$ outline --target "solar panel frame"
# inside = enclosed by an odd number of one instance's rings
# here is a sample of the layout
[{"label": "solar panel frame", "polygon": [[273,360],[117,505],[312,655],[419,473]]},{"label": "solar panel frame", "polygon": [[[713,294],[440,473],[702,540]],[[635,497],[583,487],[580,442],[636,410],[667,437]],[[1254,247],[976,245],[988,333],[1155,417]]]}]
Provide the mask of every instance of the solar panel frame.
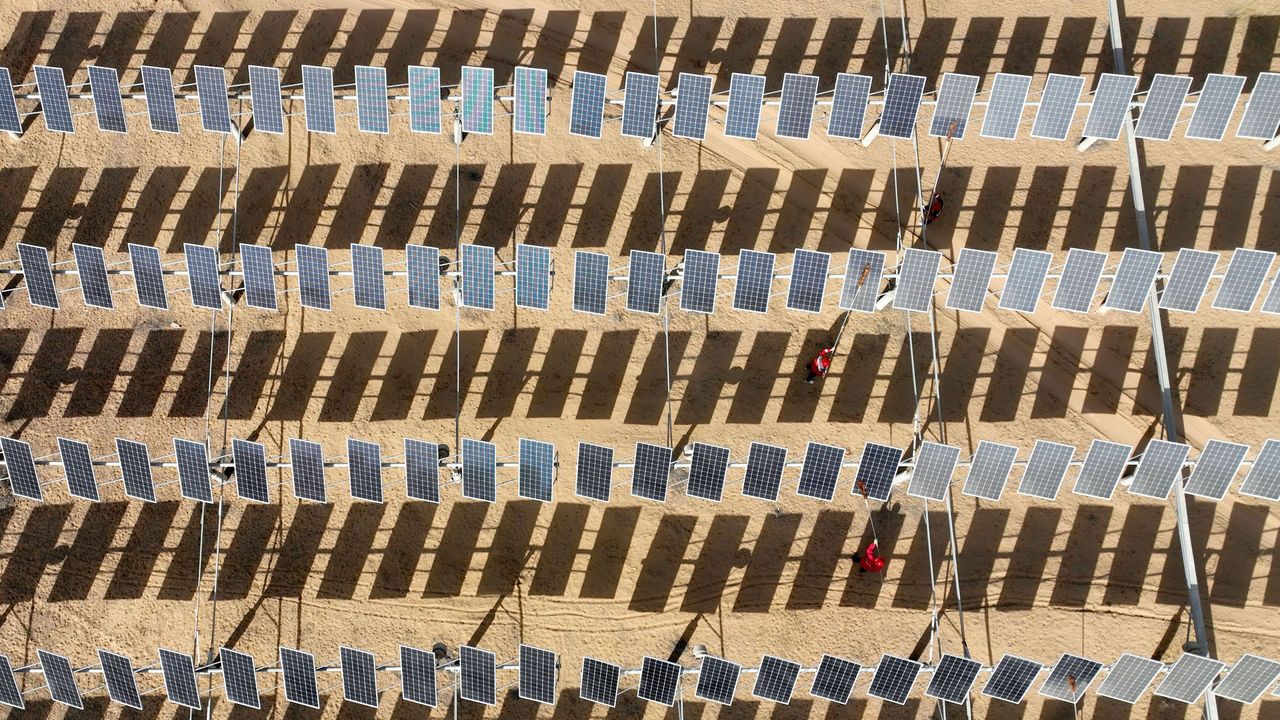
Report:
[{"label": "solar panel frame", "polygon": [[139,710],[144,709],[138,690],[131,659],[123,655],[99,648],[97,651],[103,677],[110,700],[119,704]]},{"label": "solar panel frame", "polygon": [[239,247],[243,277],[245,302],[250,307],[267,310],[278,310],[276,294],[275,273],[272,251],[269,247],[242,243]]},{"label": "solar panel frame", "polygon": [[654,315],[660,314],[663,296],[663,288],[666,272],[666,259],[664,254],[649,251],[631,250],[629,256],[629,262],[626,303],[627,310]]},{"label": "solar panel frame", "polygon": [[778,498],[782,474],[786,466],[788,450],[785,448],[758,442],[751,442],[743,484],[743,492],[745,496],[774,501]]},{"label": "solar panel frame", "polygon": [[460,114],[463,133],[489,135],[493,133],[494,71],[491,67],[462,66],[460,86],[461,94],[461,107]]},{"label": "solar panel frame", "polygon": [[1248,248],[1235,248],[1212,304],[1213,309],[1250,313],[1274,260],[1276,253]]},{"label": "solar panel frame", "polygon": [[680,307],[683,311],[714,314],[719,276],[720,254],[713,252],[690,249],[685,252],[683,260],[683,272],[681,276]]},{"label": "solar panel frame", "polygon": [[695,696],[721,705],[732,705],[742,668],[740,664],[716,656],[706,655],[702,657],[695,690]]},{"label": "solar panel frame", "polygon": [[378,503],[384,502],[380,444],[347,437],[347,449],[350,493],[353,498]]},{"label": "solar panel frame", "polygon": [[151,503],[156,502],[154,480],[150,462],[149,449],[145,444],[116,437],[115,443],[122,474],[124,489],[127,497]]},{"label": "solar panel frame", "polygon": [[1073,493],[1103,499],[1110,500],[1126,469],[1133,450],[1131,446],[1100,439],[1093,439],[1084,459],[1073,488]]},{"label": "solar panel frame", "polygon": [[1041,296],[1048,271],[1054,259],[1052,253],[1024,248],[1015,248],[1012,260],[1004,286],[1001,292],[998,307],[1003,310],[1016,311],[1030,314],[1035,312]]},{"label": "solar panel frame", "polygon": [[672,461],[672,448],[649,443],[636,442],[635,459],[631,487],[631,495],[665,503],[670,477],[670,469]]},{"label": "solar panel frame", "polygon": [[605,75],[575,70],[572,83],[569,134],[577,136],[598,139],[602,137],[604,111],[607,89],[607,79]]},{"label": "solar panel frame", "polygon": [[547,310],[549,305],[551,287],[552,257],[551,248],[520,243],[516,247],[515,303],[519,307]]},{"label": "solar panel frame", "polygon": [[441,113],[441,78],[439,68],[426,66],[410,65],[407,69],[408,91],[410,109],[409,114],[411,132],[437,134],[442,132]]},{"label": "solar panel frame", "polygon": [[436,707],[438,699],[437,695],[436,660],[434,654],[428,651],[410,646],[400,645],[401,681],[401,697],[408,702],[428,707]]},{"label": "solar panel frame", "polygon": [[1082,77],[1050,73],[1042,92],[1040,101],[1030,134],[1032,138],[1064,141],[1068,134],[1076,112],[1085,81]]},{"label": "solar panel frame", "polygon": [[300,302],[303,307],[327,311],[332,311],[332,298],[327,248],[301,244],[297,244],[295,248],[298,276]]},{"label": "solar panel frame", "polygon": [[669,707],[674,706],[683,670],[679,664],[646,656],[643,659],[637,694],[640,698]]},{"label": "solar panel frame", "polygon": [[[886,256],[884,252],[854,248],[849,251],[839,305],[841,309],[867,313],[875,312],[876,303],[879,297],[886,260]],[[861,276],[866,272],[866,277]]]},{"label": "solar panel frame", "polygon": [[225,134],[234,134],[236,130],[231,118],[227,82],[224,68],[209,66],[197,65],[193,68],[197,89],[202,129],[206,131]]},{"label": "solar panel frame", "polygon": [[356,307],[377,310],[387,310],[383,248],[370,245],[352,244],[350,248],[353,272],[354,303]]},{"label": "solar panel frame", "polygon": [[991,675],[981,690],[982,695],[1015,704],[1020,704],[1044,666],[1038,662],[1005,653],[995,666]]},{"label": "solar panel frame", "polygon": [[579,441],[578,445],[577,462],[575,474],[575,494],[580,497],[609,502],[611,493],[614,450],[608,447]]},{"label": "solar panel frame", "polygon": [[953,474],[960,455],[960,448],[948,445],[925,441],[919,446],[907,491],[909,496],[941,501],[946,498]]},{"label": "solar panel frame", "polygon": [[901,449],[877,443],[868,442],[864,444],[863,452],[860,458],[852,494],[861,494],[865,492],[868,497],[885,502],[890,496],[894,480],[900,470],[903,453]]},{"label": "solar panel frame", "polygon": [[967,701],[983,664],[971,659],[948,653],[943,655],[938,664],[934,669],[924,695],[955,704],[961,704]]},{"label": "solar panel frame", "polygon": [[251,655],[222,646],[218,652],[223,680],[223,689],[228,701],[234,704],[255,709],[261,709],[261,702],[258,689],[255,661]]},{"label": "solar panel frame", "polygon": [[149,126],[153,132],[176,134],[180,132],[172,78],[172,71],[168,68],[147,66],[143,65],[140,70],[147,107]]},{"label": "solar panel frame", "polygon": [[72,496],[96,502],[100,500],[91,452],[87,443],[58,436],[57,441],[60,458],[66,474],[69,492]]},{"label": "solar panel frame", "polygon": [[409,498],[438,504],[440,501],[439,464],[439,445],[412,438],[404,438],[404,452],[406,460],[406,494]]},{"label": "solar panel frame", "polygon": [[222,290],[219,272],[218,252],[215,248],[184,243],[184,252],[192,302],[194,306],[208,309],[219,310],[222,306]]},{"label": "solar panel frame", "polygon": [[8,437],[0,437],[0,449],[9,477],[10,486],[14,495],[25,498],[43,502],[43,495],[30,444],[28,442]]},{"label": "solar panel frame", "polygon": [[859,663],[823,653],[810,688],[810,695],[843,705],[847,703],[857,680],[861,667]]},{"label": "solar panel frame", "polygon": [[520,643],[518,650],[519,662],[518,693],[520,698],[548,705],[555,705],[559,662],[556,652]]},{"label": "solar panel frame", "polygon": [[807,140],[810,135],[814,108],[816,101],[819,78],[817,76],[792,73],[784,73],[779,108],[776,124],[775,136]]},{"label": "solar panel frame", "polygon": [[317,685],[314,655],[309,653],[291,648],[280,646],[279,654],[285,697],[287,702],[317,709],[321,707]]},{"label": "solar panel frame", "polygon": [[406,254],[408,301],[410,307],[433,310],[440,310],[440,254],[438,248],[419,245],[406,245]]},{"label": "solar panel frame", "polygon": [[376,661],[373,653],[345,646],[340,646],[340,668],[344,701],[377,709],[379,703],[379,692],[376,680]]},{"label": "solar panel frame", "polygon": [[753,696],[787,706],[792,698],[801,667],[799,663],[766,654],[762,658],[752,692]]},{"label": "solar panel frame", "polygon": [[119,79],[118,71],[114,68],[91,65],[86,68],[93,99],[98,130],[105,132],[126,134],[128,130]]},{"label": "solar panel frame", "polygon": [[35,65],[33,69],[40,99],[40,111],[48,131],[71,134],[75,131],[64,70],[60,67]]},{"label": "solar panel frame", "polygon": [[1153,291],[1154,281],[1163,260],[1163,253],[1132,248],[1126,248],[1116,271],[1115,277],[1103,303],[1103,309],[1134,313],[1141,312]]},{"label": "solar panel frame", "polygon": [[628,71],[625,76],[624,101],[621,129],[621,136],[647,139],[653,138],[656,133],[656,122],[659,103],[659,92],[660,78],[656,75]]},{"label": "solar panel frame", "polygon": [[200,711],[202,707],[192,656],[166,649],[160,647],[159,652],[163,681],[167,695],[170,701],[178,705]]},{"label": "solar panel frame", "polygon": [[1184,487],[1185,493],[1215,500],[1222,500],[1234,479],[1250,446],[1211,438],[1197,457],[1192,471]]},{"label": "solar panel frame", "polygon": [[1125,124],[1131,120],[1131,104],[1138,80],[1137,76],[1108,73],[1101,73],[1085,123],[1083,137],[1116,140]]},{"label": "solar panel frame", "polygon": [[84,709],[82,696],[74,678],[74,671],[67,657],[54,653],[38,649],[37,654],[38,660],[47,685],[47,689],[53,701],[65,705],[81,710]]},{"label": "solar panel frame", "polygon": [[966,495],[997,501],[1001,499],[1019,449],[1014,446],[983,440],[979,444],[970,464],[970,469],[962,491]]},{"label": "solar panel frame", "polygon": [[1133,476],[1129,489],[1130,493],[1163,500],[1167,498],[1175,483],[1179,482],[1182,476],[1182,471],[1190,448],[1185,444],[1153,439],[1148,442]]},{"label": "solar panel frame", "polygon": [[203,443],[180,438],[173,439],[181,493],[183,498],[209,503],[213,501],[207,446]]},{"label": "solar panel frame", "polygon": [[388,86],[386,69],[382,67],[355,66],[354,73],[357,108],[357,127],[359,131],[378,134],[389,134]]},{"label": "solar panel frame", "polygon": [[828,118],[827,131],[828,137],[833,137],[857,140],[861,139],[864,130],[866,109],[868,104],[872,80],[870,76],[845,73],[837,73],[832,99],[832,107]]},{"label": "solar panel frame", "polygon": [[1154,695],[1189,704],[1197,702],[1225,667],[1226,662],[1185,652],[1170,668],[1162,680],[1154,690]]},{"label": "solar panel frame", "polygon": [[282,105],[281,74],[276,67],[250,65],[248,71],[254,131],[279,135],[285,134],[285,123]]},{"label": "solar panel frame", "polygon": [[1181,112],[1192,81],[1190,77],[1156,73],[1153,78],[1149,87],[1137,122],[1134,129],[1134,136],[1145,139],[1165,141],[1169,140]]},{"label": "solar panel frame", "polygon": [[29,301],[32,306],[59,310],[60,305],[50,263],[48,250],[38,246],[19,243],[17,247],[25,287],[28,293]]},{"label": "solar panel frame", "polygon": [[84,301],[88,306],[106,309],[114,309],[113,298],[102,248],[73,243],[72,248]]},{"label": "solar panel frame", "polygon": [[903,705],[915,683],[922,665],[916,661],[887,654],[883,654],[874,672],[868,692],[869,696],[879,698],[897,705]]},{"label": "solar panel frame", "polygon": [[[1067,653],[1063,653],[1052,668],[1049,675],[1038,690],[1041,695],[1058,699],[1075,704],[1083,696],[1103,666],[1100,662]],[[1071,682],[1074,682],[1074,693],[1072,689]]]},{"label": "solar panel frame", "polygon": [[551,443],[528,439],[519,438],[519,476],[518,481],[520,497],[538,500],[544,502],[552,502],[555,477],[555,446]]},{"label": "solar panel frame", "polygon": [[496,657],[494,653],[467,645],[460,646],[459,674],[460,694],[462,699],[490,706],[496,706]]},{"label": "solar panel frame", "polygon": [[619,666],[589,657],[584,657],[580,673],[580,684],[579,695],[582,699],[612,708],[616,705],[616,700],[618,694],[619,677],[623,668]]},{"label": "solar panel frame", "polygon": [[879,129],[880,134],[886,137],[904,139],[914,138],[915,127],[926,81],[926,77],[899,73],[892,73],[886,88]]},{"label": "solar panel frame", "polygon": [[708,112],[713,81],[710,77],[682,72],[679,76],[675,112],[673,117],[672,136],[701,141],[705,139]]},{"label": "solar panel frame", "polygon": [[1005,73],[996,73],[984,115],[981,137],[992,139],[1015,140],[1020,127],[1032,78],[1028,75]]},{"label": "solar panel frame", "polygon": [[941,260],[941,253],[936,251],[907,248],[903,253],[898,275],[896,289],[892,303],[894,309],[927,312],[931,305],[937,273]]},{"label": "solar panel frame", "polygon": [[546,69],[517,66],[514,70],[514,108],[512,129],[514,133],[542,136],[546,133],[548,75]]},{"label": "solar panel frame", "polygon": [[730,78],[729,99],[725,117],[724,136],[729,137],[757,141],[766,82],[766,76],[738,73],[733,73]]},{"label": "solar panel frame", "polygon": [[[949,72],[944,75],[937,94],[937,98],[928,134],[934,137],[950,137],[961,140],[965,137],[975,97],[980,80],[979,76]],[[951,124],[955,124],[955,131],[951,131]]]},{"label": "solar panel frame", "polygon": [[464,243],[461,247],[461,269],[462,273],[461,296],[462,307],[489,310],[494,309],[494,286],[495,250],[491,247]]},{"label": "solar panel frame", "polygon": [[497,489],[496,476],[496,447],[494,443],[462,437],[461,454],[462,493],[464,497],[489,502],[496,502]]},{"label": "solar panel frame", "polygon": [[1186,138],[1219,141],[1223,139],[1246,79],[1240,76],[1211,73],[1206,78],[1200,91],[1186,130]]},{"label": "solar panel frame", "polygon": [[1090,311],[1103,272],[1109,259],[1106,253],[1078,248],[1071,248],[1068,252],[1066,261],[1052,301],[1052,307],[1059,310],[1081,313],[1086,313]]},{"label": "solar panel frame", "polygon": [[0,655],[0,703],[21,710],[26,708],[22,693],[17,684],[12,665],[7,656]]},{"label": "solar panel frame", "polygon": [[1075,446],[1038,439],[1035,443],[1019,483],[1018,493],[1048,500],[1056,499],[1067,470],[1075,454]]},{"label": "solar panel frame", "polygon": [[831,502],[833,499],[845,453],[844,448],[808,441],[797,488],[797,495]]},{"label": "solar panel frame", "polygon": [[232,451],[235,474],[234,478],[240,498],[263,503],[270,503],[267,474],[265,446],[260,443],[233,438],[232,443]]},{"label": "solar panel frame", "polygon": [[1280,440],[1268,439],[1264,443],[1261,449],[1255,458],[1239,490],[1240,494],[1275,501],[1280,499]]},{"label": "solar panel frame", "polygon": [[717,502],[722,500],[725,481],[730,455],[730,448],[698,442],[692,444],[692,453],[686,490],[687,495]]},{"label": "solar panel frame", "polygon": [[1165,667],[1161,661],[1137,656],[1126,652],[1113,664],[1097,691],[1097,695],[1130,704],[1136,703],[1146,691],[1154,679]]},{"label": "solar panel frame", "polygon": [[1184,248],[1179,251],[1168,280],[1159,296],[1159,305],[1162,309],[1186,312],[1197,312],[1212,275],[1219,261],[1219,253]]},{"label": "solar panel frame", "polygon": [[1270,72],[1262,72],[1256,78],[1237,129],[1236,138],[1268,141],[1275,138],[1280,128],[1280,73]]},{"label": "solar panel frame", "polygon": [[290,466],[295,497],[327,504],[327,492],[324,475],[324,462],[323,449],[320,443],[296,438],[289,438]]},{"label": "solar panel frame", "polygon": [[303,65],[301,72],[302,79],[305,127],[308,132],[332,134],[337,133],[334,90],[333,68],[319,66]]},{"label": "solar panel frame", "polygon": [[831,257],[829,253],[800,248],[794,252],[786,301],[787,309],[813,313],[821,312],[824,298],[828,271]]},{"label": "solar panel frame", "polygon": [[164,281],[163,268],[159,250],[154,247],[129,243],[128,250],[138,303],[142,306],[168,310],[167,293]]},{"label": "solar panel frame", "polygon": [[607,306],[610,256],[600,253],[576,250],[574,265],[573,310],[598,315],[605,315]]},{"label": "solar panel frame", "polygon": [[1280,662],[1275,661],[1252,654],[1245,654],[1231,667],[1213,689],[1214,695],[1248,705],[1257,701],[1265,691],[1273,685],[1280,676]]},{"label": "solar panel frame", "polygon": [[946,309],[970,312],[981,312],[987,294],[997,258],[997,253],[969,248],[961,248],[954,274],[945,303]]},{"label": "solar panel frame", "polygon": [[[0,71],[0,131],[8,132],[17,135],[22,134],[22,123],[17,106],[16,98],[13,92],[13,83],[8,67],[2,67]],[[5,702],[0,696],[0,703]]]},{"label": "solar panel frame", "polygon": [[739,252],[738,266],[736,272],[733,305],[733,309],[761,314],[767,313],[771,293],[776,255],[768,252],[744,249]]}]

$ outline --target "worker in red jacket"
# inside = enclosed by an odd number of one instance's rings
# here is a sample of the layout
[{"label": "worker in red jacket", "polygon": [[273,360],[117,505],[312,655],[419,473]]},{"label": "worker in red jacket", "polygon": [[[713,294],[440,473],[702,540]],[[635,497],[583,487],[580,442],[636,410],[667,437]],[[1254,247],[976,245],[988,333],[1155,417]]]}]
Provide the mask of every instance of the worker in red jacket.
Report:
[{"label": "worker in red jacket", "polygon": [[809,373],[806,383],[813,384],[816,378],[824,378],[830,369],[834,348],[823,348],[816,357],[812,359],[809,365]]},{"label": "worker in red jacket", "polygon": [[860,568],[860,572],[867,572],[878,573],[884,570],[886,562],[880,555],[878,549],[878,544],[875,542],[871,542],[863,553],[854,553],[853,559],[859,563]]}]

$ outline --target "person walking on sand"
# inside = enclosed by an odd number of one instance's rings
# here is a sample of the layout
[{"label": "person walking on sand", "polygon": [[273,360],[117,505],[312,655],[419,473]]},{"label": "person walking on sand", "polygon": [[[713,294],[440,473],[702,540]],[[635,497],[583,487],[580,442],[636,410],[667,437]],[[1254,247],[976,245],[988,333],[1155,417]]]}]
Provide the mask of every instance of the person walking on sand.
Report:
[{"label": "person walking on sand", "polygon": [[830,368],[834,349],[832,346],[821,350],[817,356],[809,363],[809,374],[806,381],[809,384],[813,384],[816,378],[825,378]]},{"label": "person walking on sand", "polygon": [[885,560],[880,556],[877,542],[871,542],[863,553],[853,553],[852,559],[859,563],[860,572],[864,572],[880,573],[885,567]]}]

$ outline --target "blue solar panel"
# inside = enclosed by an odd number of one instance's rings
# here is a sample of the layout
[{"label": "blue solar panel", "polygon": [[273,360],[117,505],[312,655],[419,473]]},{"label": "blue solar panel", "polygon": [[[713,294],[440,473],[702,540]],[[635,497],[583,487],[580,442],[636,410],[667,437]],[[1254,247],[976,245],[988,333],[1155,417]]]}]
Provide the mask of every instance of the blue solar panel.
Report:
[{"label": "blue solar panel", "polygon": [[602,253],[576,251],[575,256],[574,273],[573,306],[575,311],[603,315],[606,311],[610,256]]},{"label": "blue solar panel", "polygon": [[22,126],[13,90],[11,75],[7,68],[0,67],[0,131],[18,134],[22,133]]},{"label": "blue solar panel", "polygon": [[888,83],[879,133],[887,137],[907,139],[912,138],[926,80],[925,77],[895,73],[891,75]]},{"label": "blue solar panel", "polygon": [[250,65],[249,70],[250,90],[253,112],[253,124],[256,131],[272,134],[283,134],[285,130],[282,102],[280,71],[276,68]]},{"label": "blue solar panel", "polygon": [[573,78],[569,130],[570,134],[598,139],[602,136],[603,117],[606,94],[606,76],[582,71],[575,71]]},{"label": "blue solar panel", "polygon": [[1174,127],[1178,120],[1192,81],[1191,77],[1160,74],[1156,74],[1148,91],[1134,133],[1135,137],[1166,141],[1170,139]]},{"label": "blue solar panel", "polygon": [[1123,127],[1131,117],[1130,109],[1133,95],[1138,79],[1134,76],[1103,73],[1100,77],[1083,131],[1085,137],[1117,140]]},{"label": "blue solar panel", "polygon": [[150,127],[152,131],[176,134],[179,129],[171,70],[167,68],[144,66],[140,69],[147,106]]},{"label": "blue solar panel", "polygon": [[410,128],[412,132],[441,133],[441,87],[440,72],[438,68],[414,65],[408,67],[408,85],[410,109]]},{"label": "blue solar panel", "polygon": [[725,136],[753,140],[757,138],[766,80],[764,76],[735,73],[731,77],[729,103],[726,115]]},{"label": "blue solar panel", "polygon": [[307,131],[329,134],[336,134],[335,100],[332,68],[304,65],[302,69],[302,75],[304,102],[304,114]]},{"label": "blue solar panel", "polygon": [[462,306],[467,307],[492,310],[494,306],[494,248],[484,246],[463,244],[462,249]]},{"label": "blue solar panel", "polygon": [[1019,128],[1032,78],[1026,75],[1002,73],[998,73],[995,77],[986,109],[981,133],[982,137],[1015,140]]},{"label": "blue solar panel", "polygon": [[208,503],[213,501],[208,457],[206,444],[178,438],[173,438],[180,486],[182,497]]},{"label": "blue solar panel", "polygon": [[657,75],[630,72],[626,73],[626,82],[621,133],[624,136],[645,139],[652,138],[656,131],[656,121],[660,79]]},{"label": "blue solar panel", "polygon": [[705,138],[707,117],[713,81],[710,77],[681,72],[679,82],[673,126],[673,135],[677,137],[701,140]]},{"label": "blue solar panel", "polygon": [[547,71],[539,68],[516,67],[514,77],[514,110],[513,131],[522,134],[546,135],[547,100]]},{"label": "blue solar panel", "polygon": [[1246,79],[1240,76],[1216,74],[1209,74],[1200,91],[1190,120],[1186,132],[1188,138],[1218,141],[1222,139],[1233,113]]},{"label": "blue solar panel", "polygon": [[831,112],[828,119],[827,136],[858,140],[863,133],[865,114],[873,78],[868,76],[838,73],[833,95]]},{"label": "blue solar panel", "polygon": [[800,139],[809,139],[813,111],[817,92],[818,80],[816,76],[787,73],[784,77],[780,104],[776,127],[776,136]]},{"label": "blue solar panel", "polygon": [[59,301],[52,273],[48,251],[42,247],[24,244],[18,244],[18,252],[25,285],[31,305],[53,309],[59,309]]},{"label": "blue solar panel", "polygon": [[270,310],[277,310],[274,267],[271,249],[265,246],[241,244],[240,249],[244,283],[246,304],[251,307]]},{"label": "blue solar panel", "polygon": [[979,81],[977,76],[954,73],[946,73],[938,92],[938,97],[930,127],[929,134],[934,137],[952,137],[956,139],[963,139],[966,132],[969,118]]},{"label": "blue solar panel", "polygon": [[766,313],[768,308],[773,278],[773,272],[776,256],[772,253],[750,250],[741,250],[739,257],[733,301],[734,309],[758,313]]},{"label": "blue solar panel", "polygon": [[494,73],[492,68],[465,66],[461,68],[461,114],[462,132],[470,134],[483,134],[488,135],[493,133],[493,107]]},{"label": "blue solar panel", "polygon": [[628,310],[652,314],[659,314],[661,307],[665,270],[665,256],[660,253],[637,250],[631,250],[629,261],[627,300],[626,305]]},{"label": "blue solar panel", "polygon": [[816,313],[821,311],[824,299],[828,268],[830,263],[830,253],[801,249],[794,252],[786,303],[787,309]]},{"label": "blue solar panel", "polygon": [[331,310],[331,292],[327,248],[305,245],[295,245],[297,261],[300,302],[303,306],[323,310]]},{"label": "blue solar panel", "polygon": [[357,66],[355,70],[355,80],[357,99],[357,115],[358,129],[363,132],[385,134],[389,132],[387,85],[387,77],[385,68],[364,66]]},{"label": "blue solar panel", "polygon": [[1266,72],[1259,74],[1246,103],[1244,113],[1237,131],[1237,137],[1264,140],[1269,140],[1275,137],[1280,127],[1280,73]]},{"label": "blue solar panel", "polygon": [[189,244],[184,244],[184,250],[193,305],[216,310],[221,308],[221,287],[218,263],[218,253],[214,248]]},{"label": "blue solar panel", "polygon": [[127,133],[127,127],[117,70],[113,68],[94,66],[89,66],[87,70],[95,106],[95,113],[99,129],[106,132]]},{"label": "blue solar panel", "polygon": [[549,306],[549,298],[551,283],[551,270],[552,256],[550,248],[521,243],[516,246],[516,288],[515,293],[517,306],[546,310]]},{"label": "blue solar panel", "polygon": [[354,290],[354,303],[356,307],[381,310],[386,310],[385,275],[383,257],[383,249],[375,246],[355,244],[351,246]]},{"label": "blue solar panel", "polygon": [[437,248],[418,245],[406,245],[409,305],[416,308],[436,310],[440,310],[440,254]]},{"label": "blue solar panel", "polygon": [[1039,107],[1032,126],[1031,137],[1045,139],[1064,140],[1068,134],[1077,109],[1080,94],[1084,85],[1083,77],[1050,74],[1042,93]]},{"label": "blue solar panel", "polygon": [[685,253],[680,295],[680,306],[682,310],[709,314],[714,312],[720,259],[719,254],[700,250],[689,250]]},{"label": "blue solar panel", "polygon": [[55,132],[74,133],[74,125],[71,112],[64,72],[61,67],[35,66],[34,70],[40,101],[41,110],[47,129]]},{"label": "blue solar panel", "polygon": [[230,114],[228,91],[224,69],[219,67],[202,66],[196,65],[194,69],[202,126],[205,131],[230,134],[236,132]]},{"label": "blue solar panel", "polygon": [[102,248],[73,243],[72,248],[80,281],[82,294],[87,305],[111,310],[114,305]]}]

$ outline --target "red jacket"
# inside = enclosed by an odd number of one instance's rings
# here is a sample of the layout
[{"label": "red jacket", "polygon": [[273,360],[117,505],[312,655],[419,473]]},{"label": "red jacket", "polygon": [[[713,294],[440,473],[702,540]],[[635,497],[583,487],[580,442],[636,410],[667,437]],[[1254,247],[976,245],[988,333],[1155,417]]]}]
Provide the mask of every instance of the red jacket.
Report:
[{"label": "red jacket", "polygon": [[878,552],[878,547],[876,543],[871,543],[861,556],[859,561],[861,567],[864,571],[876,573],[880,572],[885,567],[885,561],[880,556]]},{"label": "red jacket", "polygon": [[833,348],[825,348],[810,362],[810,370],[817,375],[821,376],[825,376],[829,370],[833,353]]}]

